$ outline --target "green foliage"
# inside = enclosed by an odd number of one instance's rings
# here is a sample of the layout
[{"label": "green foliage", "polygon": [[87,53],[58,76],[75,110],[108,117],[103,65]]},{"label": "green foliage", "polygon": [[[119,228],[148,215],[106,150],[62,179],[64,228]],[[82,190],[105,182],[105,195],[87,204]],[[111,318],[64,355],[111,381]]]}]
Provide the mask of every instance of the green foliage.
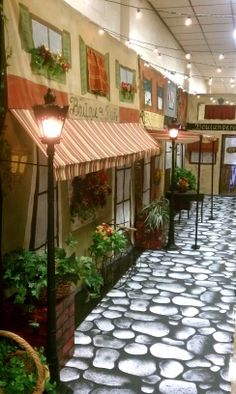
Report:
[{"label": "green foliage", "polygon": [[142,212],[145,217],[145,226],[148,231],[154,231],[159,229],[165,227],[169,220],[169,202],[166,198],[162,197],[162,198],[158,200],[158,199],[154,200],[149,204],[144,207]]},{"label": "green foliage", "polygon": [[89,249],[91,255],[95,257],[95,261],[99,258],[105,259],[110,252],[114,253],[114,254],[122,252],[126,249],[128,241],[122,230],[119,229],[117,230],[105,223],[100,224],[102,225],[97,226],[93,234],[92,239],[92,244]]},{"label": "green foliage", "polygon": [[175,188],[178,189],[179,182],[184,179],[185,180],[186,180],[189,186],[189,189],[195,190],[196,188],[196,178],[194,174],[193,174],[191,170],[188,170],[184,168],[176,167],[175,169],[174,176]]},{"label": "green foliage", "polygon": [[[21,352],[20,354],[20,358],[17,352],[19,348],[15,343],[8,339],[4,338],[0,340],[0,390],[3,389],[5,394],[33,394],[37,380],[36,372],[32,360],[32,366],[31,364],[31,360],[27,353],[23,357]],[[54,394],[56,393],[56,383],[51,383],[48,377],[45,381],[45,388],[44,392]],[[42,363],[46,365],[46,359],[43,353],[42,348],[38,353]]]},{"label": "green foliage", "polygon": [[78,216],[82,221],[86,220],[90,218],[95,218],[97,209],[106,205],[107,198],[111,193],[111,189],[108,182],[108,176],[106,170],[100,170],[100,171],[87,174],[83,177],[78,176],[73,178],[72,187],[73,187],[73,191],[70,203],[70,210],[72,218]]},{"label": "green foliage", "polygon": [[36,48],[32,48],[30,51],[31,55],[31,67],[34,69],[39,70],[43,68],[46,68],[48,73],[52,75],[53,76],[57,76],[66,73],[70,67],[70,64],[59,54],[54,53],[50,52],[50,50],[43,45],[40,46]]},{"label": "green foliage", "polygon": [[[30,251],[22,249],[18,249],[4,256],[3,262],[4,272],[4,279],[6,287],[11,288],[14,290],[13,298],[15,303],[22,304],[34,305],[39,299],[42,292],[47,286],[47,257],[46,253],[39,253],[34,251]],[[76,284],[80,279],[88,289],[88,290],[95,294],[98,294],[103,283],[101,275],[97,272],[95,264],[90,257],[79,257],[74,253],[68,255],[64,248],[56,248],[55,253],[55,268],[56,284],[61,281],[72,282]],[[69,244],[74,246],[74,241],[70,240]]]},{"label": "green foliage", "polygon": [[12,252],[5,255],[3,259],[4,277],[5,284],[8,288],[12,288],[16,291],[14,295],[14,302],[20,304],[24,304],[26,300],[28,302],[33,302],[33,299],[38,299],[40,294],[41,290],[46,287],[47,283],[47,263],[46,254],[40,254],[33,251],[26,250],[22,249],[17,249]]}]

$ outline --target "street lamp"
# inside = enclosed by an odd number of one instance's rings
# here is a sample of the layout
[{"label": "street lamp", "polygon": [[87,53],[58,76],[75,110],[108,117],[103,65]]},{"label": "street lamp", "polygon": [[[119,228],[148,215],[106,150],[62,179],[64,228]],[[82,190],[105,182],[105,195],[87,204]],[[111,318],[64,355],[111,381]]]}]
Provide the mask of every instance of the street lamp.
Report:
[{"label": "street lamp", "polygon": [[211,157],[211,204],[210,215],[209,220],[213,220],[215,219],[213,213],[213,201],[214,183],[214,171],[215,153],[215,149],[216,137],[212,136],[208,138],[212,144]]},{"label": "street lamp", "polygon": [[175,178],[174,174],[175,170],[175,156],[176,144],[176,140],[178,136],[178,131],[179,131],[177,126],[172,126],[169,130],[169,135],[171,140],[172,146],[172,160],[171,173],[170,194],[170,203],[169,208],[170,206],[169,215],[169,224],[168,241],[166,247],[167,250],[177,250],[178,248],[175,244],[175,239],[174,218],[175,214],[174,209],[174,200]]},{"label": "street lamp", "polygon": [[37,105],[33,107],[34,114],[38,124],[41,134],[41,142],[47,145],[48,165],[48,192],[47,231],[47,358],[51,379],[59,384],[59,369],[57,352],[56,333],[56,296],[55,273],[55,256],[54,233],[54,175],[53,164],[55,148],[55,144],[59,144],[65,120],[68,110],[68,106],[60,107],[55,104],[55,96],[49,88],[47,93],[44,97],[45,103],[44,105]]}]

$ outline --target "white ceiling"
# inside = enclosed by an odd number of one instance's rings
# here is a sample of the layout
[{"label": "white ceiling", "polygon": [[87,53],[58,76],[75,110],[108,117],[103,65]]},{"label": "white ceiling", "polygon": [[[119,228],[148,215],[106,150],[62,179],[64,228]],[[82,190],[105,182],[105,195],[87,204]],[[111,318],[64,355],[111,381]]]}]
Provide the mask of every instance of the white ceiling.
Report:
[{"label": "white ceiling", "polygon": [[[233,32],[236,27],[236,0],[150,0],[149,3],[156,11],[175,38],[185,53],[191,53],[192,56],[190,62],[196,65],[198,71],[195,75],[203,76],[207,81],[212,77],[212,84],[209,88],[209,93],[236,94],[236,45],[233,36]],[[193,24],[187,27],[184,22],[187,16],[191,16]],[[224,59],[220,61],[218,57],[222,52],[224,55]],[[235,78],[235,87],[232,87],[231,78]],[[222,73],[217,72],[217,67],[222,67]]]}]

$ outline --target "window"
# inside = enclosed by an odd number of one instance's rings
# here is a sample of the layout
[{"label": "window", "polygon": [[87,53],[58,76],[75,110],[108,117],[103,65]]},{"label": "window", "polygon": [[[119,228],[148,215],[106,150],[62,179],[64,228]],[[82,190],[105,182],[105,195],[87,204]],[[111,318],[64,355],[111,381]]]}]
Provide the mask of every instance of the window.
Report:
[{"label": "window", "polygon": [[87,47],[87,60],[88,68],[87,73],[88,71],[88,88],[89,92],[97,94],[103,96],[108,96],[109,94],[109,85],[108,74],[106,68],[105,60],[105,56],[99,53],[91,48]]},{"label": "window", "polygon": [[104,54],[104,55],[87,46],[81,36],[79,38],[80,62],[81,90],[82,96],[88,92],[98,95],[104,96],[110,99],[110,85],[109,62],[109,53]]},{"label": "window", "polygon": [[133,102],[136,91],[136,71],[123,66],[119,64],[118,60],[116,60],[116,86],[119,90],[119,98],[121,102]]},{"label": "window", "polygon": [[162,111],[163,109],[163,102],[164,102],[163,98],[164,94],[164,90],[163,88],[158,86],[157,89],[157,109]]},{"label": "window", "polygon": [[52,79],[58,82],[65,83],[66,79],[66,73],[71,66],[71,49],[70,34],[66,31],[59,31],[56,27],[50,26],[45,22],[40,21],[35,17],[31,15],[28,8],[20,3],[19,8],[19,30],[22,49],[31,54],[30,64],[32,72],[35,74],[43,75],[46,79]]},{"label": "window", "polygon": [[144,79],[144,102],[145,106],[152,106],[152,81],[150,80]]},{"label": "window", "polygon": [[51,51],[51,52],[56,53],[62,53],[62,35],[58,32],[54,30],[34,19],[32,19],[32,32],[34,44],[35,47],[39,47],[39,46],[43,45]]},{"label": "window", "polygon": [[116,203],[115,208],[115,224],[122,225],[129,227],[131,226],[131,179],[132,181],[131,172],[131,167],[124,167],[120,168],[116,168],[116,176],[115,199]]}]

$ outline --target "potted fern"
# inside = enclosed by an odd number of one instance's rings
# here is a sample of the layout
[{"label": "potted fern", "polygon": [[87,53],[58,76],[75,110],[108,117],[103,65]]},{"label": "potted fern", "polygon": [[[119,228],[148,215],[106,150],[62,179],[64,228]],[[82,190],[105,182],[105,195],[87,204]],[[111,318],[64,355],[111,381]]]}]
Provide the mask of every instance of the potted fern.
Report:
[{"label": "potted fern", "polygon": [[166,198],[162,197],[159,199],[155,199],[149,204],[144,207],[141,213],[136,222],[136,226],[137,230],[136,235],[136,246],[144,248],[159,249],[163,247],[166,241],[166,236],[168,227],[169,219],[169,202]]}]

